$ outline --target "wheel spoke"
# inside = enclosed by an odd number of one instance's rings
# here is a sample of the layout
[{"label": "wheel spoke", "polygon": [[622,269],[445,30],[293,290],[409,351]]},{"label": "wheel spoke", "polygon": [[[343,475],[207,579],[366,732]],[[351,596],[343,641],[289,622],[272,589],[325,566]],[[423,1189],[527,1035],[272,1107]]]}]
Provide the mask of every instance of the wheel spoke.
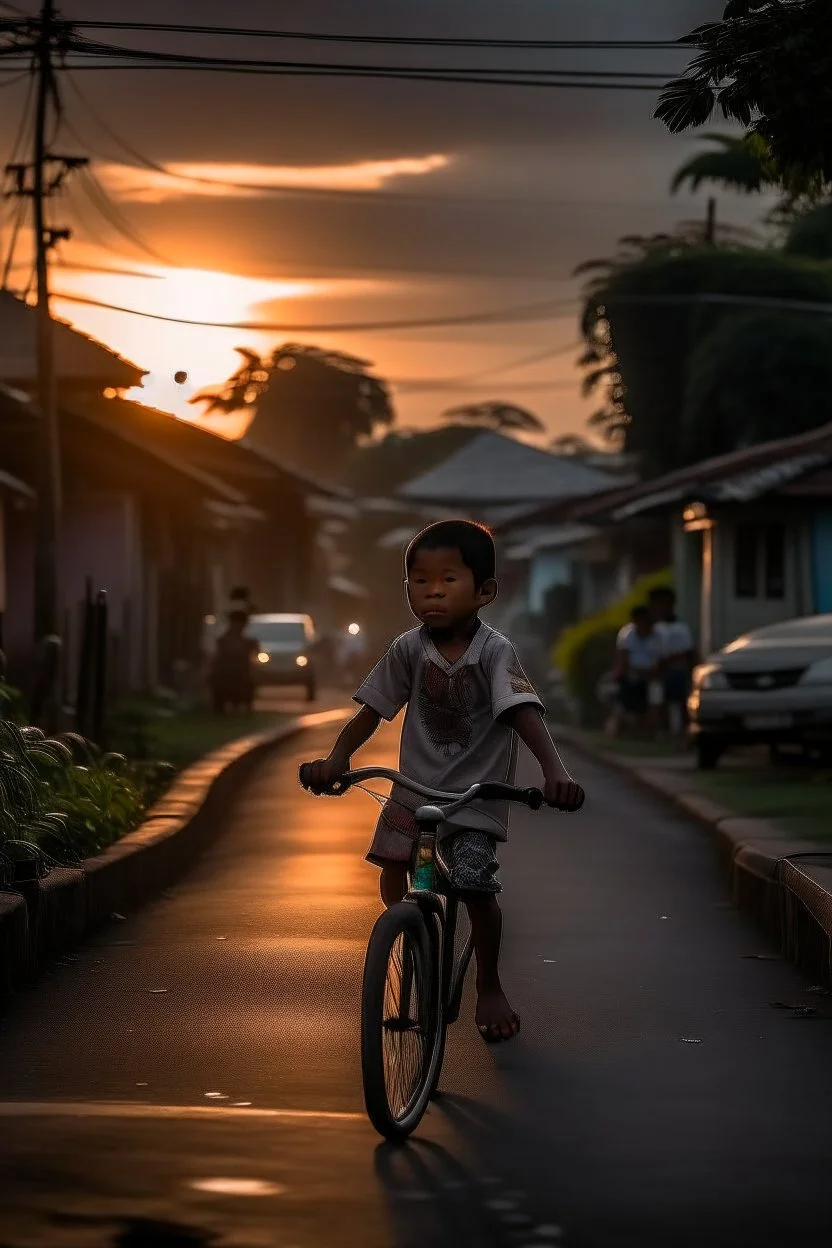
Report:
[{"label": "wheel spoke", "polygon": [[382,1042],[385,1084],[390,1112],[397,1119],[404,1117],[423,1080],[425,1063],[429,1061],[430,1005],[425,999],[425,986],[418,954],[409,933],[402,932],[397,937],[390,951],[385,984],[382,1017]]}]

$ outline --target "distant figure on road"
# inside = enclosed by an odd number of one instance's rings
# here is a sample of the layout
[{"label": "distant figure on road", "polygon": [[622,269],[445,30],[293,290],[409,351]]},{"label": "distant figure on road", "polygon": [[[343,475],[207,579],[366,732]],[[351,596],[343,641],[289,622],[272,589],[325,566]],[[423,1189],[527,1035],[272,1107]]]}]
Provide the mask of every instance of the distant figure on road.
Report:
[{"label": "distant figure on road", "polygon": [[662,654],[661,670],[668,729],[672,736],[682,736],[687,718],[687,700],[690,692],[692,672],[696,659],[695,651],[690,627],[676,616],[676,594],[670,587],[659,587],[650,592],[649,605],[655,632],[661,642]]},{"label": "distant figure on road", "polygon": [[608,729],[613,734],[617,732],[622,718],[641,731],[655,726],[656,710],[663,700],[663,692],[661,683],[662,643],[655,631],[649,608],[645,605],[639,605],[632,610],[630,623],[621,629],[617,638],[614,673],[618,688],[618,714],[614,715]]},{"label": "distant figure on road", "polygon": [[259,642],[247,634],[248,615],[245,611],[235,610],[230,613],[228,628],[217,640],[209,676],[214,712],[220,715],[232,710],[252,713],[255,686],[253,667],[260,649]]},{"label": "distant figure on road", "polygon": [[[469,521],[444,521],[429,526],[413,539],[404,555],[409,606],[420,625],[398,638],[354,695],[361,709],[339,736],[329,756],[311,763],[311,791],[321,794],[350,768],[352,756],[372,737],[382,719],[390,722],[407,706],[402,735],[400,768],[409,778],[446,792],[463,792],[473,783],[491,780],[513,782],[518,737],[526,743],[542,767],[547,801],[564,809],[580,809],[584,791],[568,775],[544,724],[542,703],[522,669],[512,643],[478,618],[497,595],[494,540],[487,528]],[[453,884],[463,895],[470,914],[477,961],[477,1026],[486,1041],[508,1040],[519,1031],[520,1022],[505,996],[498,974],[502,921],[498,900],[496,843],[507,840],[507,805],[474,802],[447,826],[442,849]],[[381,895],[387,907],[403,900],[418,836],[415,814],[421,799],[396,786],[379,819],[366,860],[382,868]]]},{"label": "distant figure on road", "polygon": [[365,634],[358,624],[352,624],[339,635],[338,654],[338,661],[342,681],[353,688],[366,672],[367,651]]}]

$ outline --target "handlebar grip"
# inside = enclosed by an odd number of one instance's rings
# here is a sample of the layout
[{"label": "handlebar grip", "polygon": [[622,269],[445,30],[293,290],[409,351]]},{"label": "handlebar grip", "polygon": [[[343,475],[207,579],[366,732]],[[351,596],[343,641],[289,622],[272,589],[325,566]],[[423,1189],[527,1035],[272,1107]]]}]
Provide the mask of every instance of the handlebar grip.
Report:
[{"label": "handlebar grip", "polygon": [[544,794],[539,788],[533,788],[521,789],[511,785],[499,782],[487,782],[482,785],[478,796],[487,800],[507,800],[522,803],[534,810],[540,809],[544,800]]}]

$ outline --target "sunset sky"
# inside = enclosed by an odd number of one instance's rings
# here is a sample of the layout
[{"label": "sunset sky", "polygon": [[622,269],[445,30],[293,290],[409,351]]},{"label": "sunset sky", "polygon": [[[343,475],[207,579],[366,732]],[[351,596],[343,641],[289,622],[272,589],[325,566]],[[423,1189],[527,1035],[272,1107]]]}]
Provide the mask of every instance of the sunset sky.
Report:
[{"label": "sunset sky", "polygon": [[[82,175],[53,206],[52,220],[75,230],[54,272],[53,289],[162,315],[204,320],[324,323],[455,316],[547,301],[558,303],[546,318],[500,325],[358,333],[268,333],[182,326],[55,300],[55,311],[151,371],[143,400],[193,417],[187,398],[197,388],[223,380],[236,366],[235,345],[267,350],[286,338],[344,350],[372,361],[379,374],[402,384],[394,392],[402,425],[427,425],[449,405],[492,398],[518,401],[541,415],[550,436],[581,429],[590,407],[580,397],[571,344],[577,342],[577,263],[610,252],[623,233],[648,233],[704,213],[704,197],[668,196],[670,174],[695,148],[695,139],[670,138],[651,116],[655,98],[648,92],[549,90],[396,81],[272,77],[119,69],[72,73],[83,99],[67,83],[60,150],[95,154],[94,172],[129,224],[156,253],[148,256],[103,219]],[[697,23],[721,15],[720,0],[511,0],[421,0],[287,3],[280,0],[121,0],[67,0],[61,10],[67,18],[212,23],[283,30],[520,39],[654,39],[678,37]],[[674,51],[498,51],[295,43],[117,31],[95,35],[127,46],[239,56],[419,65],[678,70],[686,59]],[[10,151],[27,93],[23,82],[0,94],[0,146]],[[725,198],[719,203],[722,219],[747,224],[760,212],[757,204]],[[550,359],[504,372],[502,367],[551,348],[564,351]],[[29,266],[24,235],[12,286],[25,287]],[[171,175],[140,168],[136,151]],[[124,269],[120,274],[80,271],[80,265]],[[188,371],[188,385],[174,384],[177,369]]]}]

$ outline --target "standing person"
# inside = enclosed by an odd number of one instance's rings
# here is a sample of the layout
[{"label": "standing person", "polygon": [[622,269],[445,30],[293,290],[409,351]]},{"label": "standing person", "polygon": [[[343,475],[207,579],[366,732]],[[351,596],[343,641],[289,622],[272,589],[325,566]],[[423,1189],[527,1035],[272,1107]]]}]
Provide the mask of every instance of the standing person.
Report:
[{"label": "standing person", "polygon": [[687,702],[691,687],[692,671],[696,661],[696,656],[690,627],[676,615],[676,594],[670,587],[658,587],[650,592],[649,603],[655,631],[660,640],[662,648],[662,672],[668,729],[673,736],[679,736],[683,734],[687,719]]},{"label": "standing person", "polygon": [[[542,767],[547,802],[576,811],[584,803],[583,789],[568,775],[544,724],[542,703],[525,675],[510,641],[480,620],[479,613],[497,597],[494,539],[486,528],[470,521],[443,521],[430,526],[414,537],[405,554],[406,588],[410,609],[421,625],[398,638],[354,695],[361,709],[341,733],[328,757],[311,763],[310,790],[320,795],[350,768],[353,754],[369,740],[382,719],[391,721],[407,706],[401,741],[400,769],[410,778],[446,792],[461,792],[480,781],[513,782],[518,739],[526,743]],[[498,892],[496,844],[507,839],[508,803],[474,802],[444,827],[441,851],[454,887],[461,892],[470,913],[477,963],[477,1027],[486,1042],[509,1040],[519,1031],[520,1021],[504,994],[498,970],[503,917],[496,896]],[[395,786],[378,822],[366,859],[381,868],[381,897],[388,908],[403,899],[418,837],[415,812],[422,800]]]},{"label": "standing person", "polygon": [[625,718],[635,722],[636,727],[642,729],[654,726],[657,706],[661,701],[660,671],[662,659],[662,644],[654,629],[649,607],[640,604],[632,610],[630,623],[620,630],[617,638],[614,675],[618,685],[619,707]]},{"label": "standing person", "polygon": [[215,714],[223,714],[229,709],[241,709],[250,714],[253,708],[255,686],[253,670],[260,647],[259,642],[247,634],[248,613],[236,609],[229,614],[228,628],[217,640],[209,677]]}]

